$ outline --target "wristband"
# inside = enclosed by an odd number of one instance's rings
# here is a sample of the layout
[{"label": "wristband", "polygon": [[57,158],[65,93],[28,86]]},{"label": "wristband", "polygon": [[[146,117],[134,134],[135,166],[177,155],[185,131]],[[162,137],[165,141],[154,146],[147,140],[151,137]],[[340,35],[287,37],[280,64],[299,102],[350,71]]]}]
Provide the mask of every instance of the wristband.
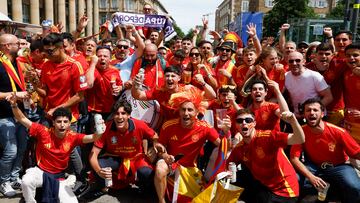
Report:
[{"label": "wristband", "polygon": [[19,106],[17,104],[13,104],[12,103],[11,108],[17,108]]}]

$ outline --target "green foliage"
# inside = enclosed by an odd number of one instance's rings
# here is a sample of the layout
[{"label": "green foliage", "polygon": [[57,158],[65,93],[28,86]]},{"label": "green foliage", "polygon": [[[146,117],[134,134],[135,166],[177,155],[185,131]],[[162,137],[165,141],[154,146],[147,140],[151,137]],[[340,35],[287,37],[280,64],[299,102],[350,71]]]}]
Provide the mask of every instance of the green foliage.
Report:
[{"label": "green foliage", "polygon": [[[335,8],[333,9],[332,10],[327,16],[327,18],[339,19],[343,19],[344,18],[345,6],[345,0],[340,0]],[[354,0],[350,0],[350,8],[351,10],[351,5],[356,1]]]},{"label": "green foliage", "polygon": [[316,18],[316,15],[313,10],[308,5],[308,0],[274,0],[274,7],[267,13],[266,14],[264,18],[264,36],[276,36],[282,24],[287,23],[290,18]]},{"label": "green foliage", "polygon": [[179,28],[175,22],[173,25],[173,27],[179,37],[183,38],[185,35],[183,31],[182,31],[180,27]]}]

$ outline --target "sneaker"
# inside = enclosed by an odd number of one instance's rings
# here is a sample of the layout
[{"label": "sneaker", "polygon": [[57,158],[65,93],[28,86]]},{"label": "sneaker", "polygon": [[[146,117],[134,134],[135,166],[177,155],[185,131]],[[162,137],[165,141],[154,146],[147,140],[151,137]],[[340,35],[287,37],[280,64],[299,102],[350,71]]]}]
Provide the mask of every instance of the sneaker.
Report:
[{"label": "sneaker", "polygon": [[0,191],[3,195],[7,197],[11,197],[15,195],[16,193],[16,191],[11,187],[11,183],[8,181],[4,182],[0,185]]},{"label": "sneaker", "polygon": [[16,180],[11,182],[11,187],[16,190],[17,189],[21,189],[22,180],[20,178],[16,178]]}]

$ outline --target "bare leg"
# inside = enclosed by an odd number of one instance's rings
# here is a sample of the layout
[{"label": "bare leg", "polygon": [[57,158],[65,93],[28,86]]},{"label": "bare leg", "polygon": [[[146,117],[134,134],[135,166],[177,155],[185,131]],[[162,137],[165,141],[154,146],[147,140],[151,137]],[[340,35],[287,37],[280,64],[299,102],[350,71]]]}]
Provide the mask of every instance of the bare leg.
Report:
[{"label": "bare leg", "polygon": [[154,179],[154,183],[159,201],[159,203],[165,203],[165,194],[167,183],[167,174],[169,173],[169,169],[168,166],[163,159],[162,159],[157,162],[156,167]]}]

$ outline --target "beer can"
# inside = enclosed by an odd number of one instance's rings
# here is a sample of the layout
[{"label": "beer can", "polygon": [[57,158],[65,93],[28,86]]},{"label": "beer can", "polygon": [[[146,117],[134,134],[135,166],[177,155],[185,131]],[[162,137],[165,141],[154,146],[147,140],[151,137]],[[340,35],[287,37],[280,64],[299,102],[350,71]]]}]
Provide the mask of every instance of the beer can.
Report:
[{"label": "beer can", "polygon": [[236,165],[234,162],[230,162],[228,168],[230,172],[231,170],[232,175],[231,177],[231,181],[232,183],[236,182],[236,174],[237,170]]},{"label": "beer can", "polygon": [[95,126],[96,134],[103,134],[105,131],[104,125],[102,121],[102,117],[101,114],[95,114],[94,117]]},{"label": "beer can", "polygon": [[[105,187],[109,188],[110,187],[114,184],[113,183],[112,179],[105,179]],[[111,167],[107,167],[106,170],[111,172],[112,170],[112,168]]]}]

